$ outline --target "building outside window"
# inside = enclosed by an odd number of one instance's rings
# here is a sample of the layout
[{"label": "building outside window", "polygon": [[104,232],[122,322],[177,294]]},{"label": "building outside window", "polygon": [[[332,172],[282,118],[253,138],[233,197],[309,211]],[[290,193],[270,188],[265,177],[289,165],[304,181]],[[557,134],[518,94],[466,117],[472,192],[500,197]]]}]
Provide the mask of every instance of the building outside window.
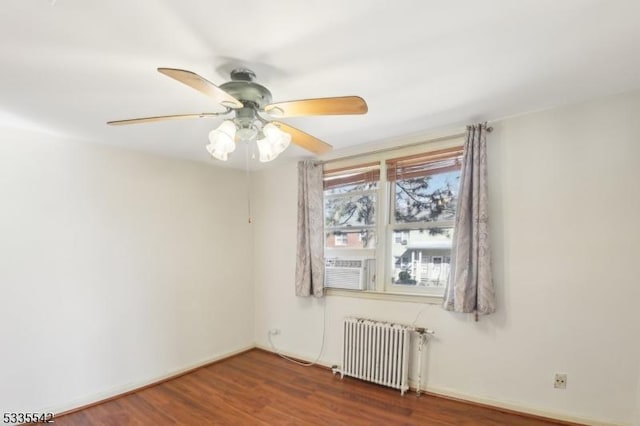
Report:
[{"label": "building outside window", "polygon": [[335,246],[347,246],[348,244],[348,235],[345,233],[334,233],[334,240]]}]

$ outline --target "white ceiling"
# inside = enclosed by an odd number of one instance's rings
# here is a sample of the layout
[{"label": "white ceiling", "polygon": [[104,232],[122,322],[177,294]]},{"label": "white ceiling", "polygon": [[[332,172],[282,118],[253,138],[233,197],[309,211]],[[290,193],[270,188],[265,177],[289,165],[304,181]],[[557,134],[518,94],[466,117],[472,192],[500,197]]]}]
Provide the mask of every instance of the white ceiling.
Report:
[{"label": "white ceiling", "polygon": [[[412,0],[305,0],[216,0],[3,0],[0,7],[0,127],[19,127],[92,142],[111,144],[178,157],[214,163],[204,149],[208,133],[221,119],[168,122],[115,127],[105,125],[108,120],[170,114],[220,111],[219,107],[204,95],[156,72],[157,66],[189,69],[217,84],[227,81],[229,71],[239,65],[255,70],[258,82],[270,88],[275,101],[358,94],[369,103],[368,115],[300,118],[283,120],[332,144],[336,149],[414,135],[448,126],[498,118],[590,98],[640,88],[640,0],[454,0],[450,1]],[[229,165],[244,168],[245,156],[236,151]],[[286,151],[285,156],[302,156],[307,152],[295,147]]]}]

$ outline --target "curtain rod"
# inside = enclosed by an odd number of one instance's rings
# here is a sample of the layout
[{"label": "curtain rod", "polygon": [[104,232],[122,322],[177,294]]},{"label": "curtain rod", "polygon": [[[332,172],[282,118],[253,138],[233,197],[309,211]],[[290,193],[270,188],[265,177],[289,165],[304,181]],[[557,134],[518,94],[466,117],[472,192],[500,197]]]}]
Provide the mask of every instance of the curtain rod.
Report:
[{"label": "curtain rod", "polygon": [[[320,163],[324,164],[328,164],[345,160],[361,157],[365,155],[370,155],[382,153],[404,148],[408,148],[421,145],[428,143],[438,142],[443,141],[460,138],[466,136],[466,132],[460,133],[422,141],[400,146],[385,148],[364,153],[350,155],[346,156],[323,161]],[[493,131],[493,127],[487,126],[485,130],[489,133]]]}]

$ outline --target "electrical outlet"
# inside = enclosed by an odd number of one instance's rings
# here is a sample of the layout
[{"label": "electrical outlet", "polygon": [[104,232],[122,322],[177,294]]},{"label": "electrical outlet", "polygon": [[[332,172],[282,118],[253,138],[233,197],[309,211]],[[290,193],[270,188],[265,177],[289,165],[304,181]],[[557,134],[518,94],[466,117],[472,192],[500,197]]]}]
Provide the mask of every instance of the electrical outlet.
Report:
[{"label": "electrical outlet", "polygon": [[277,328],[272,328],[274,329],[270,329],[268,333],[271,335],[279,335],[281,332],[281,330]]},{"label": "electrical outlet", "polygon": [[561,389],[566,389],[567,383],[567,374],[565,373],[556,373],[555,375],[554,384],[554,388]]}]

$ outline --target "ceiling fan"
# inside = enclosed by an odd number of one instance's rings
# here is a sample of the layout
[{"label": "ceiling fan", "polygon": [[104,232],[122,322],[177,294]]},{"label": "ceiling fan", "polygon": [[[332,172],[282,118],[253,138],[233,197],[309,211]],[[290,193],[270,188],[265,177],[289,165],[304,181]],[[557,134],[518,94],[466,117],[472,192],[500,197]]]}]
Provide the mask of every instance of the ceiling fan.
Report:
[{"label": "ceiling fan", "polygon": [[159,116],[122,120],[108,121],[108,125],[122,125],[185,119],[210,118],[234,113],[233,117],[227,119],[209,134],[209,144],[205,147],[214,158],[226,161],[229,153],[235,150],[236,141],[249,141],[256,140],[261,162],[271,161],[287,148],[291,142],[313,153],[319,154],[329,151],[332,146],[311,135],[282,122],[265,119],[262,114],[280,118],[301,116],[365,114],[368,110],[367,104],[361,97],[351,96],[320,98],[289,101],[273,103],[271,92],[265,87],[255,82],[255,72],[241,67],[230,72],[231,81],[217,86],[194,72],[170,68],[158,68],[159,72],[197,90],[210,97],[224,107],[226,111],[195,114],[186,114]]}]

